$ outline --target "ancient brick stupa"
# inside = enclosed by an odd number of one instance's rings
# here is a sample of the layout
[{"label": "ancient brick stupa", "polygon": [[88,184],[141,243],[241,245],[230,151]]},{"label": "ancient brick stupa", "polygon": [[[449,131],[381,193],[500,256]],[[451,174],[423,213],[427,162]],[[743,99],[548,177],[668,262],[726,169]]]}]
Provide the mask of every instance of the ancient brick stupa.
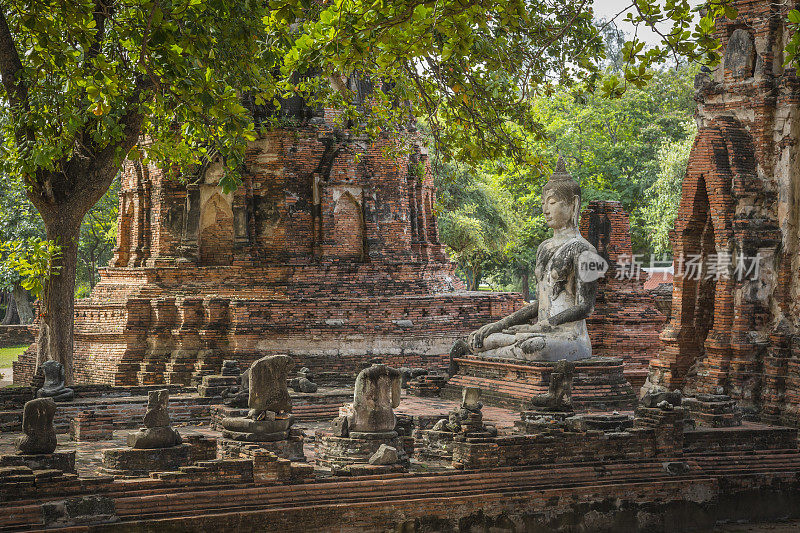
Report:
[{"label": "ancient brick stupa", "polygon": [[[76,304],[74,373],[77,383],[142,384],[197,383],[203,375],[217,373],[224,359],[238,359],[243,368],[262,356],[286,352],[324,381],[344,372],[348,384],[366,361],[378,357],[395,366],[444,366],[451,341],[491,319],[507,314],[521,303],[518,295],[465,293],[438,239],[433,182],[425,146],[413,142],[410,152],[397,158],[387,157],[383,149],[395,145],[396,139],[383,138],[374,143],[333,128],[332,110],[316,115],[300,105],[298,127],[266,133],[248,147],[242,185],[234,192],[225,194],[217,184],[223,170],[220,163],[212,160],[188,177],[188,183],[166,179],[162,168],[126,160],[123,167],[117,246],[112,260],[89,298]],[[15,366],[15,382],[30,382],[34,358],[28,356]]]},{"label": "ancient brick stupa", "polygon": [[680,387],[686,395],[727,395],[738,401],[747,414],[767,422],[797,425],[800,421],[800,298],[800,241],[797,230],[800,213],[797,160],[800,155],[798,124],[800,90],[796,70],[792,65],[783,66],[787,6],[779,3],[734,1],[739,16],[734,20],[719,19],[716,26],[724,54],[721,66],[714,71],[702,70],[695,79],[698,133],[690,155],[672,240],[676,261],[671,320],[662,333],[663,348],[651,363],[645,390],[672,390]]}]

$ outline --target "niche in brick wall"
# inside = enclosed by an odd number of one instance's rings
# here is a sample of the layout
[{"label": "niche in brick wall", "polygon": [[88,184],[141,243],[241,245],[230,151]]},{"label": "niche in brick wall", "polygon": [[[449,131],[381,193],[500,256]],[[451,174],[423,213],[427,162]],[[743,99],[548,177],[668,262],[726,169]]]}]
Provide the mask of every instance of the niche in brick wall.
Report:
[{"label": "niche in brick wall", "polygon": [[[351,191],[335,191],[334,196],[335,204],[333,220],[333,229],[331,237],[332,245],[331,250],[333,257],[348,258],[358,261],[364,261],[364,242],[365,234],[363,209],[361,204]],[[359,190],[358,197],[362,196]]]},{"label": "niche in brick wall", "polygon": [[744,29],[737,29],[733,31],[728,40],[724,55],[724,68],[729,71],[734,80],[741,80],[749,78],[753,76],[756,62],[756,51],[753,37],[750,32]]},{"label": "niche in brick wall", "polygon": [[134,214],[132,194],[126,191],[121,194],[120,205],[120,214],[118,220],[117,243],[116,258],[115,256],[109,264],[113,267],[123,267],[127,265],[130,258],[131,244],[131,237],[132,223]]},{"label": "niche in brick wall", "polygon": [[232,208],[233,198],[233,193],[225,194],[217,184],[222,168],[219,163],[214,163],[208,169],[205,176],[204,183],[200,187],[200,206],[198,240],[199,258],[201,265],[213,266],[220,265],[231,265],[233,257],[234,237],[233,212]]},{"label": "niche in brick wall", "polygon": [[[689,300],[694,299],[693,323],[695,335],[698,340],[698,356],[702,356],[706,339],[713,326],[714,318],[716,283],[714,276],[707,273],[709,265],[715,252],[714,226],[711,217],[711,211],[704,176],[699,176],[691,223],[687,225],[683,233],[686,244],[684,251],[684,256],[689,264],[684,265],[685,278],[692,278],[690,282],[684,281],[683,288],[685,295]],[[700,261],[695,261],[696,268],[689,262],[699,257]]]}]

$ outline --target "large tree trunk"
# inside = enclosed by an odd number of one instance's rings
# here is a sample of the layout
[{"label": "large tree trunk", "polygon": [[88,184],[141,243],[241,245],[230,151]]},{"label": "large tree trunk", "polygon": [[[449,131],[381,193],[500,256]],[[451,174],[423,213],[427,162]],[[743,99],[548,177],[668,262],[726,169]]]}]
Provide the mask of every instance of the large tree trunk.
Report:
[{"label": "large tree trunk", "polygon": [[521,279],[522,291],[523,299],[526,301],[530,301],[530,297],[529,274],[529,269],[524,269],[521,273]]},{"label": "large tree trunk", "polygon": [[12,292],[6,292],[7,300],[7,306],[6,311],[4,317],[2,321],[2,325],[10,325],[18,323],[19,316],[18,313],[15,300]]},{"label": "large tree trunk", "polygon": [[28,291],[18,283],[14,285],[13,292],[14,300],[19,318],[21,324],[29,324],[33,322],[34,316],[34,312],[28,297]]},{"label": "large tree trunk", "polygon": [[3,320],[0,324],[4,326],[9,326],[12,324],[16,324],[17,312],[17,307],[14,301],[14,295],[9,292],[3,292],[4,299],[8,302],[6,305],[6,311],[3,316]]},{"label": "large tree trunk", "polygon": [[[64,367],[66,384],[74,384],[73,361],[73,336],[74,294],[76,278],[77,253],[82,213],[65,213],[60,219],[44,219],[48,239],[57,243],[61,248],[60,258],[54,263],[60,270],[49,279],[42,309],[42,316],[39,335],[37,342],[39,350],[37,361],[37,366],[47,360],[59,361]],[[63,207],[62,211],[68,211],[67,207]]]},{"label": "large tree trunk", "polygon": [[482,271],[481,273],[481,267],[473,265],[471,269],[471,278],[469,281],[469,291],[478,291],[480,283]]}]

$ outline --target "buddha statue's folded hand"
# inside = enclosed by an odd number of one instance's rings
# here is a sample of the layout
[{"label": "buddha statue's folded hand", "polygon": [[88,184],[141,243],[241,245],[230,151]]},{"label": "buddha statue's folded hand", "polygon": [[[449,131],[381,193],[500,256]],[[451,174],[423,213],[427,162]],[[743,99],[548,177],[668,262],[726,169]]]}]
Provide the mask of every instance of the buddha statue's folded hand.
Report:
[{"label": "buddha statue's folded hand", "polygon": [[536,324],[522,324],[508,327],[502,330],[503,333],[509,334],[544,333],[552,331],[552,328],[547,321],[543,321]]},{"label": "buddha statue's folded hand", "polygon": [[469,334],[467,341],[472,350],[479,350],[483,348],[483,342],[485,338],[499,330],[497,323],[490,323]]},{"label": "buddha statue's folded hand", "polygon": [[526,332],[531,333],[548,333],[554,330],[552,326],[547,319],[543,319],[534,324],[527,329]]},{"label": "buddha statue's folded hand", "polygon": [[545,347],[546,343],[545,337],[543,336],[533,334],[529,337],[517,342],[517,345],[524,353],[529,354],[534,353],[540,351]]}]

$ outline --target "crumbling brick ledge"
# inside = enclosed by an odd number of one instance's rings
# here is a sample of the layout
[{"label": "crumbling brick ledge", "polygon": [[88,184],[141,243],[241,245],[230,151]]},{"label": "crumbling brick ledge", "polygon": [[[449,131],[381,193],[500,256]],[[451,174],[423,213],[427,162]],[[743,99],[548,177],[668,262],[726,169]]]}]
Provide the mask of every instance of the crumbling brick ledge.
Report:
[{"label": "crumbling brick ledge", "polygon": [[[796,502],[800,494],[800,454],[795,450],[775,450],[744,454],[721,454],[572,465],[567,464],[432,474],[400,474],[271,486],[240,484],[230,485],[174,486],[155,479],[86,484],[84,493],[55,492],[50,496],[5,503],[0,519],[0,529],[5,531],[47,527],[81,526],[84,531],[333,531],[468,531],[472,529],[504,531],[709,531],[718,520],[732,521],[743,520],[758,521],[800,517]],[[104,514],[93,517],[59,517],[59,523],[47,523],[43,508],[67,500],[102,499]]]}]

